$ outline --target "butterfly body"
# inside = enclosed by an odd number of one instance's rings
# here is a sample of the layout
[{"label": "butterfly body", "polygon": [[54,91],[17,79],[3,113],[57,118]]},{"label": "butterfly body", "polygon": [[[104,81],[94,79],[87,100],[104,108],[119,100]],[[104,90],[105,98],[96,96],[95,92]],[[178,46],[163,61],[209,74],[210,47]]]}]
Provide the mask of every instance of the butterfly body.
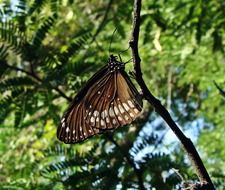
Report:
[{"label": "butterfly body", "polygon": [[131,123],[140,113],[142,109],[142,101],[140,95],[124,70],[126,64],[121,61],[118,61],[116,56],[111,55],[108,60],[108,64],[101,69],[94,75],[89,80],[85,86],[76,96],[67,111],[64,113],[57,131],[57,135],[58,139],[66,143],[74,144],[75,143],[80,142],[96,134],[102,133],[106,131],[115,129],[121,126]]}]

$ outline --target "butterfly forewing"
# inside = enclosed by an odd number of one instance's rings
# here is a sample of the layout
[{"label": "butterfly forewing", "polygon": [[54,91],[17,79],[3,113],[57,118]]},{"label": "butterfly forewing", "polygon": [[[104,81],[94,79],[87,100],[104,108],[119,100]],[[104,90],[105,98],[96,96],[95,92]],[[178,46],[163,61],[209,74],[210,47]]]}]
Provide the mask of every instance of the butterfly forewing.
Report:
[{"label": "butterfly forewing", "polygon": [[115,57],[110,57],[114,59],[108,62],[108,66],[103,68],[99,71],[88,81],[86,86],[80,91],[74,99],[71,105],[65,113],[58,128],[57,133],[57,137],[62,141],[66,143],[75,143],[80,142],[96,134],[102,133],[130,123],[137,118],[140,113],[142,109],[142,101],[140,95],[124,70],[124,63],[116,61]]}]

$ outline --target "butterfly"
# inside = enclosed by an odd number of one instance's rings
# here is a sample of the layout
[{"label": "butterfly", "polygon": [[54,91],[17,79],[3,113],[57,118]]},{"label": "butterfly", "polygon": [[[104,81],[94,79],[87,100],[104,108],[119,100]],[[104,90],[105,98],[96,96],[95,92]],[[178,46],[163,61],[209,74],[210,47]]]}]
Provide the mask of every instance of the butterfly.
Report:
[{"label": "butterfly", "polygon": [[103,67],[89,79],[87,83],[80,92],[76,95],[71,104],[63,116],[57,130],[57,138],[67,144],[72,144],[80,142],[94,135],[106,132],[106,131],[113,130],[119,127],[130,123],[138,117],[142,110],[142,100],[141,96],[125,71],[125,63],[118,61],[118,57],[111,54],[108,60],[108,64]]}]

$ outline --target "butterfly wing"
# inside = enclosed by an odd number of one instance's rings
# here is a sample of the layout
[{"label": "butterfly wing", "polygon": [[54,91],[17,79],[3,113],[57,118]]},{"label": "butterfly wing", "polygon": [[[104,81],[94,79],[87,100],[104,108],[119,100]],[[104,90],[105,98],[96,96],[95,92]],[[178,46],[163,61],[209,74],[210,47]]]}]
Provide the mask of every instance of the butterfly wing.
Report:
[{"label": "butterfly wing", "polygon": [[96,134],[102,133],[130,123],[139,115],[142,109],[142,101],[140,95],[137,91],[135,87],[127,75],[125,71],[121,70],[113,72],[107,71],[107,69],[102,69],[97,73],[88,81],[87,85],[75,98],[73,102],[68,110],[64,115],[58,128],[57,135],[60,140],[66,143],[76,143],[84,140]]},{"label": "butterfly wing", "polygon": [[[84,135],[82,131],[82,127],[85,123],[83,122],[86,115],[85,109],[86,111],[87,104],[84,99],[84,97],[88,94],[90,94],[91,90],[89,89],[93,88],[94,84],[104,80],[107,75],[106,74],[108,70],[107,66],[105,66],[101,69],[90,78],[85,86],[79,92],[75,97],[67,110],[64,114],[58,127],[57,132],[57,138],[62,141],[66,143],[73,143],[77,142],[82,141]],[[92,134],[94,132],[89,132]]]}]

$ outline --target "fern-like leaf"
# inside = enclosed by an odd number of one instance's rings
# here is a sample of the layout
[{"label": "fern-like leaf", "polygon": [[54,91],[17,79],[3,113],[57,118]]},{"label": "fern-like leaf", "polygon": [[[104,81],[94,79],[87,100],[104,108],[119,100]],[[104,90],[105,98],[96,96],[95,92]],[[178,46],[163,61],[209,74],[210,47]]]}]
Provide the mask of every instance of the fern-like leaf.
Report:
[{"label": "fern-like leaf", "polygon": [[38,11],[41,10],[48,1],[49,0],[34,0],[33,4],[31,6],[28,11],[28,14],[31,15],[34,11]]},{"label": "fern-like leaf", "polygon": [[1,4],[0,9],[0,20],[3,21],[8,17],[11,15],[12,15],[13,12],[10,6],[10,5],[5,2]]},{"label": "fern-like leaf", "polygon": [[7,115],[9,114],[11,110],[11,106],[15,99],[20,96],[23,92],[24,90],[23,88],[19,89],[18,90],[17,88],[12,90],[10,95],[6,95],[0,98],[0,107],[5,109],[0,109],[0,123],[3,123],[6,118],[7,117],[3,117],[3,115]]},{"label": "fern-like leaf", "polygon": [[26,100],[25,97],[27,96],[22,96],[22,98],[18,101],[16,103],[15,112],[15,116],[14,125],[16,128],[20,127],[21,122],[22,122],[25,115]]},{"label": "fern-like leaf", "polygon": [[7,45],[4,46],[8,47],[14,51],[15,53],[20,54],[21,54],[23,45],[25,42],[25,38],[26,40],[25,34],[22,32],[20,32],[19,28],[14,22],[10,21],[4,21],[6,22],[1,22],[0,29],[0,40],[4,42],[6,42]]},{"label": "fern-like leaf", "polygon": [[144,133],[141,137],[140,139],[135,142],[133,147],[132,147],[130,151],[131,152],[131,156],[134,160],[134,155],[136,155],[142,151],[146,148],[152,145],[154,145],[158,137],[156,136],[158,135],[153,134],[153,133],[149,135],[149,134]]},{"label": "fern-like leaf", "polygon": [[21,15],[19,16],[24,15],[26,14],[27,5],[26,0],[18,0],[18,2],[16,6],[16,10],[15,14],[17,15]]},{"label": "fern-like leaf", "polygon": [[8,55],[8,47],[7,47],[2,44],[0,47],[0,60],[3,60],[1,61],[5,60]]},{"label": "fern-like leaf", "polygon": [[64,64],[68,62],[69,58],[71,58],[74,54],[77,51],[85,44],[87,43],[88,39],[90,39],[92,35],[90,34],[92,33],[88,32],[79,37],[75,37],[75,38],[69,46],[67,50],[63,53],[60,55],[59,59],[62,64]]},{"label": "fern-like leaf", "polygon": [[53,25],[55,21],[55,16],[51,16],[45,20],[42,24],[40,28],[36,31],[32,40],[32,45],[33,45],[37,48],[39,48],[42,43],[42,42],[46,36],[46,35],[50,29]]},{"label": "fern-like leaf", "polygon": [[1,89],[0,87],[0,92],[3,92],[7,90],[12,90],[16,88],[19,88],[27,86],[32,86],[36,84],[31,78],[26,76],[27,77],[21,77],[9,78],[2,81],[0,83]]},{"label": "fern-like leaf", "polygon": [[13,97],[12,97],[8,95],[9,96],[5,96],[5,97],[0,99],[0,107],[3,108],[4,106],[4,109],[0,109],[0,123],[3,123],[5,119],[10,112],[11,110],[9,104],[10,106],[13,101]]},{"label": "fern-like leaf", "polygon": [[73,167],[87,164],[87,161],[84,160],[79,158],[79,161],[77,158],[75,161],[75,159],[63,161],[51,164],[45,168],[45,169],[41,171],[42,176],[43,175],[56,172],[60,172],[59,173],[64,170],[69,168],[70,170]]},{"label": "fern-like leaf", "polygon": [[51,0],[50,3],[52,12],[55,14],[56,14],[55,16],[57,16],[57,15],[58,9],[57,11],[58,6],[58,2],[60,1],[56,0]]}]

